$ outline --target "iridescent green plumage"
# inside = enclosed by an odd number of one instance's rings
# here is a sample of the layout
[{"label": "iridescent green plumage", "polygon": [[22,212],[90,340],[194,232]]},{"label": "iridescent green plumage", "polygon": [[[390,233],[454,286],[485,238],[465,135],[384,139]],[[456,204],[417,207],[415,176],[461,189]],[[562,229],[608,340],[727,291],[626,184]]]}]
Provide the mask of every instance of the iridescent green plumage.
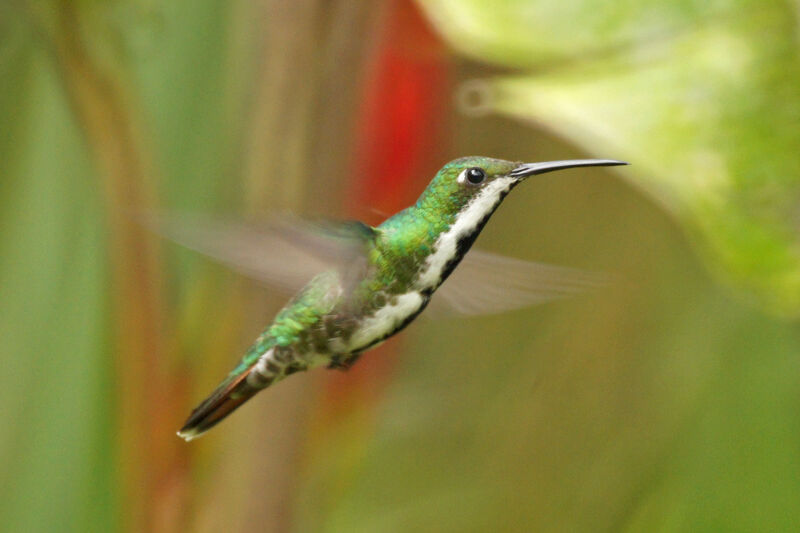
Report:
[{"label": "iridescent green plumage", "polygon": [[[304,241],[312,254],[323,255],[333,264],[332,268],[313,277],[278,314],[272,323],[253,344],[240,363],[206,401],[194,410],[179,434],[188,440],[202,434],[260,390],[297,371],[321,365],[347,368],[363,352],[401,330],[426,308],[433,294],[458,265],[491,215],[511,189],[530,175],[576,166],[613,165],[623,163],[609,160],[586,160],[531,164],[524,164],[482,157],[468,157],[450,162],[441,169],[414,205],[394,215],[375,229],[358,222],[324,226],[313,234],[293,229],[295,240]],[[556,275],[561,286],[546,284],[529,294],[539,301],[568,293],[586,280],[555,273],[550,266],[549,276]],[[172,232],[176,239],[222,259],[232,254],[192,240],[191,231]],[[493,262],[511,268],[513,260],[488,259],[484,253],[482,269]],[[275,254],[280,262],[280,250],[269,249],[262,253]],[[480,293],[480,283],[476,282],[468,290]],[[539,275],[549,271],[539,266]]]}]

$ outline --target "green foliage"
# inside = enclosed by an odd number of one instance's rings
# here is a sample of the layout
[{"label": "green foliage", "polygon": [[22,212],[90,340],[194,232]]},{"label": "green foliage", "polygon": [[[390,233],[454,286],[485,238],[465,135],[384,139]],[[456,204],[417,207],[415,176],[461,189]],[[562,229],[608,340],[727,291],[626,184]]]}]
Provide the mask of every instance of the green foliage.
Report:
[{"label": "green foliage", "polygon": [[714,272],[755,294],[769,310],[790,315],[800,314],[800,246],[797,215],[800,198],[800,129],[796,128],[800,117],[800,58],[796,44],[796,4],[785,2],[670,2],[655,0],[632,4],[618,3],[595,10],[590,2],[509,2],[499,4],[477,1],[461,3],[424,2],[454,45],[483,60],[530,68],[533,73],[490,80],[493,110],[542,124],[594,154],[628,159],[634,166],[622,172],[634,185],[642,187],[685,222]]}]

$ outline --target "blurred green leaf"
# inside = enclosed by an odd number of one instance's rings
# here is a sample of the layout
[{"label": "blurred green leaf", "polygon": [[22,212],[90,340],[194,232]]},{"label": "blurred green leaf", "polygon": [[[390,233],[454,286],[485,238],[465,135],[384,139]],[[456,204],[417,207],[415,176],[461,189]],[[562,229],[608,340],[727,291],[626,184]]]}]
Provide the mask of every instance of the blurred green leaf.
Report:
[{"label": "blurred green leaf", "polygon": [[[498,77],[488,82],[492,110],[540,123],[598,156],[628,159],[634,166],[621,171],[634,185],[641,186],[685,222],[712,269],[726,279],[751,291],[769,310],[794,315],[800,313],[800,162],[797,152],[800,140],[800,60],[796,43],[796,15],[793,5],[778,1],[751,4],[744,2],[718,2],[714,8],[691,2],[673,3],[652,1],[616,14],[613,9],[591,10],[585,2],[565,2],[591,20],[590,30],[611,15],[625,36],[656,18],[669,25],[671,30],[634,42],[602,35],[587,43],[581,20],[573,20],[575,31],[566,31],[567,11],[550,12],[556,3],[527,3],[528,10],[517,9],[521,20],[510,23],[512,28],[532,18],[551,30],[530,33],[527,47],[533,58],[539,48],[572,34],[568,41],[577,61],[561,64],[555,61],[531,75]],[[507,23],[489,19],[482,29],[505,43]],[[596,54],[598,44],[610,40],[622,45]],[[487,45],[480,57],[492,61],[493,49]],[[489,4],[468,2],[477,14]],[[462,35],[458,42],[470,41],[469,35]],[[700,16],[711,8],[715,16]]]},{"label": "blurred green leaf", "polygon": [[644,0],[636,2],[618,2],[600,5],[584,0],[505,0],[501,2],[490,0],[418,0],[438,29],[455,49],[476,58],[508,66],[541,68],[543,64],[557,65],[557,61],[587,61],[599,55],[613,53],[623,46],[642,46],[704,22],[723,18],[743,6],[754,4],[748,0],[680,0],[676,1],[656,0]]}]

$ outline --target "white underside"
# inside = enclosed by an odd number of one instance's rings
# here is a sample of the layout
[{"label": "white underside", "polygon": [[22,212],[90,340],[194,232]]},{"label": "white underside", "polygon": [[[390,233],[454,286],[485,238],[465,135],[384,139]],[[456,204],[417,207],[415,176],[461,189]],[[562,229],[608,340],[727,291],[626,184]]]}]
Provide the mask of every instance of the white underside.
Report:
[{"label": "white underside", "polygon": [[[331,339],[330,344],[333,351],[337,353],[351,353],[371,344],[393,332],[406,319],[419,311],[424,301],[424,297],[416,290],[396,297],[393,303],[386,305],[364,320],[361,325],[352,335],[346,343],[339,339]],[[282,364],[273,359],[274,350],[270,349],[261,356],[251,370],[247,378],[250,385],[256,387],[260,386],[261,377],[270,378],[275,375],[267,368],[267,363],[271,361],[282,368]],[[330,362],[330,355],[312,353],[301,355],[309,368],[325,365]]]},{"label": "white underside", "polygon": [[422,271],[415,284],[419,290],[434,288],[438,285],[445,267],[450,260],[455,257],[459,240],[474,231],[485,215],[493,209],[503,194],[507,192],[516,179],[508,177],[500,177],[485,185],[479,194],[474,197],[458,216],[450,228],[439,236],[434,245],[434,251],[427,259]]},{"label": "white underside", "polygon": [[[250,371],[247,378],[248,384],[254,387],[264,386],[259,384],[260,379],[259,375],[265,378],[272,378],[276,375],[267,368],[267,363],[271,361],[279,367],[283,368],[285,365],[273,359],[274,349],[271,349],[261,355],[256,363]],[[308,368],[312,368],[324,365],[330,362],[329,356],[315,353],[302,354],[302,358]]]},{"label": "white underside", "polygon": [[365,319],[360,326],[347,341],[346,348],[347,352],[355,351],[376,341],[393,332],[406,319],[419,311],[424,301],[424,297],[417,291],[413,291],[397,296],[394,302],[381,308],[373,315]]}]

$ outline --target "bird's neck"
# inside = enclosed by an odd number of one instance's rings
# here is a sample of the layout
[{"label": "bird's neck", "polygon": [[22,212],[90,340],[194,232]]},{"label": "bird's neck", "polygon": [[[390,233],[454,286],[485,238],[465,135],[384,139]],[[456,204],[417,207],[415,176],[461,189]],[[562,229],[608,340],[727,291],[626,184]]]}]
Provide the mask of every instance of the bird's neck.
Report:
[{"label": "bird's neck", "polygon": [[406,284],[424,292],[432,292],[445,280],[467,252],[492,214],[516,182],[511,179],[500,178],[489,184],[461,206],[452,205],[452,198],[440,198],[433,194],[424,194],[416,204],[392,217],[381,225],[385,238],[384,255],[395,263],[397,272]]}]

